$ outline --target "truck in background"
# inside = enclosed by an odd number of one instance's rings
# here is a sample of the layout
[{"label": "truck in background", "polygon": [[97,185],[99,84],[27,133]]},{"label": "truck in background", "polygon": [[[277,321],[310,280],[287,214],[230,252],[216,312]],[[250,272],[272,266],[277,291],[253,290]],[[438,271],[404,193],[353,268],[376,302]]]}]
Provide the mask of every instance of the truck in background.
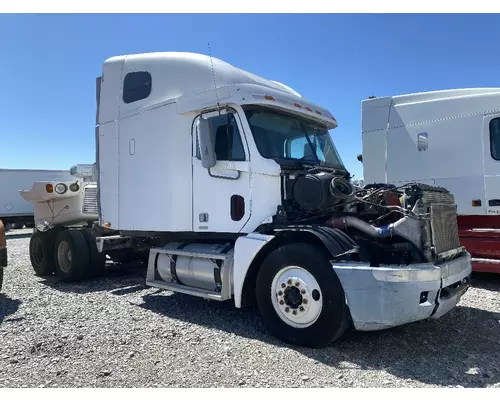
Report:
[{"label": "truck in background", "polygon": [[461,243],[471,255],[474,271],[500,273],[500,88],[474,88],[437,91],[367,99],[362,102],[362,158],[365,184],[388,183],[400,186],[410,182],[417,182],[446,188],[454,195],[457,205],[459,235]]},{"label": "truck in background", "polygon": [[[28,202],[33,204],[37,222],[43,221],[43,225],[36,227],[30,241],[30,259],[33,268],[37,276],[48,276],[55,273],[61,281],[71,281],[98,277],[103,274],[106,261],[106,254],[97,252],[93,225],[98,219],[97,192],[97,184],[95,180],[95,164],[79,164],[70,168],[69,173],[70,180],[45,181],[32,183],[31,189],[20,191],[21,196]],[[80,243],[89,254],[90,259],[88,267],[79,274],[75,274],[75,269],[65,269],[63,263],[56,263],[55,259],[61,255],[46,250],[53,248],[57,235],[61,230],[67,228],[79,228],[85,240]],[[134,256],[123,251],[115,252],[111,250],[106,253],[112,260],[118,262],[132,260]],[[50,232],[40,233],[50,226]],[[100,233],[105,234],[105,228]]]},{"label": "truck in background", "polygon": [[33,204],[25,200],[19,196],[19,191],[27,187],[31,187],[34,181],[44,181],[65,180],[72,179],[69,171],[62,170],[20,169],[0,169],[0,218],[3,222],[6,228],[20,229],[24,226],[29,227],[34,227],[34,213]]},{"label": "truck in background", "polygon": [[[378,330],[429,318],[439,318],[454,308],[470,285],[471,257],[459,242],[456,226],[456,204],[447,190],[417,183],[398,190],[388,185],[356,191],[329,132],[338,123],[328,110],[309,101],[288,86],[258,76],[206,55],[169,52],[112,57],[104,62],[102,76],[97,79],[96,152],[96,184],[68,182],[37,183],[22,196],[35,204],[36,226],[29,249],[35,271],[53,273],[64,281],[77,281],[94,275],[101,270],[102,257],[115,253],[144,260],[147,285],[217,301],[232,301],[237,308],[256,303],[264,323],[273,335],[289,343],[321,348],[339,338],[350,327],[359,330]],[[404,207],[393,202],[404,196]],[[48,210],[43,204],[61,205]]]}]

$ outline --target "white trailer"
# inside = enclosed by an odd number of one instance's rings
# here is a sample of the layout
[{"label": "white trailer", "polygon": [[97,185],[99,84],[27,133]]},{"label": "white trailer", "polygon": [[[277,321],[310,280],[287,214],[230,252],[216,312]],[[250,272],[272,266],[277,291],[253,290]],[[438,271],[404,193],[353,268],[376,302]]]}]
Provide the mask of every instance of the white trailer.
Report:
[{"label": "white trailer", "polygon": [[399,186],[414,181],[447,188],[454,195],[457,205],[459,234],[462,243],[473,256],[473,269],[479,271],[500,272],[500,88],[472,88],[428,92],[368,99],[362,102],[362,134],[364,178],[365,184],[385,182]]},{"label": "white trailer", "polygon": [[[457,209],[452,195],[445,190],[416,184],[399,191],[386,187],[356,192],[329,133],[338,123],[328,110],[309,101],[286,85],[251,74],[224,62],[200,54],[170,52],[113,57],[104,62],[102,76],[97,79],[96,166],[98,220],[91,230],[97,241],[90,243],[88,228],[69,228],[37,217],[37,228],[31,240],[44,245],[32,248],[33,256],[51,262],[56,275],[66,280],[78,280],[92,270],[97,256],[126,249],[140,255],[147,265],[146,282],[151,286],[220,301],[232,301],[237,308],[256,303],[267,327],[276,336],[289,343],[317,347],[337,340],[350,326],[358,330],[378,330],[429,318],[438,318],[453,309],[468,288],[471,269],[470,256],[459,243],[453,219]],[[391,203],[405,195],[404,207]],[[57,203],[58,192],[46,196]],[[41,191],[32,201],[47,195]]]},{"label": "white trailer", "polygon": [[0,218],[6,226],[10,225],[14,228],[21,228],[25,225],[30,227],[34,227],[34,213],[33,204],[25,200],[19,196],[19,191],[27,187],[31,187],[34,181],[43,181],[66,180],[71,178],[69,171],[60,170],[22,169],[0,169]]}]

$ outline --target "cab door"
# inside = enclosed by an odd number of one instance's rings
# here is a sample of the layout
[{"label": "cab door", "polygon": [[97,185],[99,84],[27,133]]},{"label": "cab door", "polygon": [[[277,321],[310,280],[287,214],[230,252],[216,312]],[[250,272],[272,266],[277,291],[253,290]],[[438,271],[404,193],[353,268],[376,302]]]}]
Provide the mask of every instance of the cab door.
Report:
[{"label": "cab door", "polygon": [[198,133],[196,120],[193,126],[193,155],[192,159],[193,173],[192,187],[193,207],[193,232],[227,232],[236,233],[240,232],[248,221],[251,213],[250,163],[249,152],[246,138],[238,115],[234,110],[224,111],[204,114],[204,118],[209,120],[214,141],[217,162],[214,167],[208,169],[203,167],[200,155]]},{"label": "cab door", "polygon": [[484,153],[484,180],[486,207],[486,213],[491,215],[500,214],[500,113],[484,115],[483,123]]}]

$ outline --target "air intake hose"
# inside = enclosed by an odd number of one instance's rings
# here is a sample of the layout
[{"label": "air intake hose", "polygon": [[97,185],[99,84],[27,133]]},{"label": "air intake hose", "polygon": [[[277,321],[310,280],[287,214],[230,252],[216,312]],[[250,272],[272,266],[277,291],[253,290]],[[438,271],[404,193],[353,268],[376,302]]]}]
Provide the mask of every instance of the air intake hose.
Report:
[{"label": "air intake hose", "polygon": [[394,223],[379,227],[370,224],[356,217],[347,216],[347,217],[334,218],[327,221],[326,225],[330,227],[340,229],[353,228],[373,237],[384,238],[394,236],[399,236],[406,239],[411,242],[420,249],[421,247],[421,228],[418,220],[408,217],[404,217]]}]

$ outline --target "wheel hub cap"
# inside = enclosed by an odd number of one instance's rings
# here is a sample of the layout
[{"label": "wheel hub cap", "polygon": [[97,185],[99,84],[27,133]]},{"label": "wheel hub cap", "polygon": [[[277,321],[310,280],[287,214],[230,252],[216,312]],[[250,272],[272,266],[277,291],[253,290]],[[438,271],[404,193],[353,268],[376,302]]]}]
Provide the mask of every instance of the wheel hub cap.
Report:
[{"label": "wheel hub cap", "polygon": [[286,305],[294,309],[296,309],[302,304],[303,298],[300,291],[297,287],[287,287],[284,292],[283,298]]}]

